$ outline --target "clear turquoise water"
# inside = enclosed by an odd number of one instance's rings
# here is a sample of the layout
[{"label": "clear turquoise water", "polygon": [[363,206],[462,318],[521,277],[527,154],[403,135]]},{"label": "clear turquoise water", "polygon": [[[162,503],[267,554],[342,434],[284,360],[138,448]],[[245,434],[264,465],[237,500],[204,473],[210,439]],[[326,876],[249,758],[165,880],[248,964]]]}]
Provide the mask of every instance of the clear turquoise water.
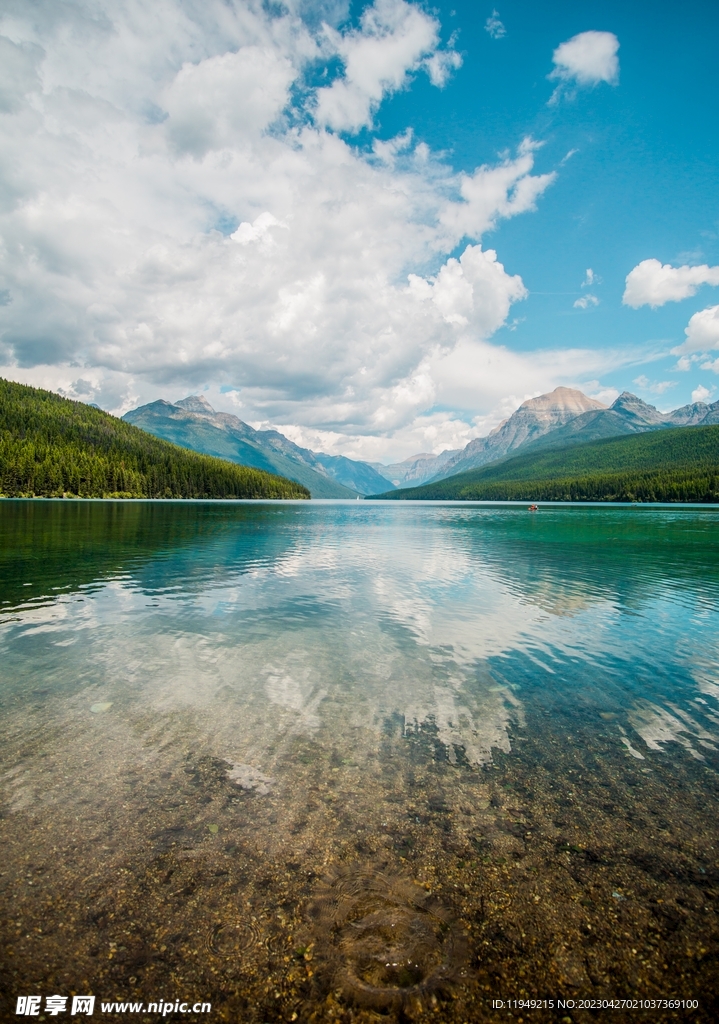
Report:
[{"label": "clear turquoise water", "polygon": [[[716,1007],[717,779],[719,736],[719,549],[715,509],[546,507],[531,516],[523,506],[351,503],[148,503],[4,501],[0,505],[0,645],[5,877],[16,980],[75,988],[85,978],[103,999],[166,991],[214,999],[218,1019],[339,1019],[343,1014],[457,1020],[492,1018],[492,998],[681,996],[700,999],[700,1015]],[[407,953],[405,975],[390,965]]]}]

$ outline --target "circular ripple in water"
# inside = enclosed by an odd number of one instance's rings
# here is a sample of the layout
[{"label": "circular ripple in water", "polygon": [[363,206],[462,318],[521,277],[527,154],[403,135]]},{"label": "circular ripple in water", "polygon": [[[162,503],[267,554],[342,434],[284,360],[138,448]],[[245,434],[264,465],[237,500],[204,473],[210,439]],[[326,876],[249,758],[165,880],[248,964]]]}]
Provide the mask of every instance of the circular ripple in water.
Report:
[{"label": "circular ripple in water", "polygon": [[207,938],[207,948],[213,955],[225,959],[242,959],[253,952],[259,941],[259,930],[254,922],[249,921],[235,926],[225,926],[218,923],[213,926]]},{"label": "circular ripple in water", "polygon": [[487,896],[484,902],[487,913],[501,913],[507,910],[510,906],[512,902],[512,898],[509,894],[502,890],[493,890]]},{"label": "circular ripple in water", "polygon": [[447,987],[465,958],[464,942],[448,911],[416,885],[401,875],[365,866],[354,865],[337,871],[322,882],[310,911],[314,926],[317,958],[331,970],[335,984],[339,984],[345,997],[360,1005],[382,1009],[421,1007],[428,996]]}]

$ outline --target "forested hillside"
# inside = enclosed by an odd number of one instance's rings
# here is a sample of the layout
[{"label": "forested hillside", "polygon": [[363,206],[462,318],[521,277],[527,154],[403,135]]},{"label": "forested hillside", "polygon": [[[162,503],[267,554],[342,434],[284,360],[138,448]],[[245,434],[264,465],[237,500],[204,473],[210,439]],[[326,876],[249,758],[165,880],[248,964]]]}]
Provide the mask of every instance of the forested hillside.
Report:
[{"label": "forested hillside", "polygon": [[7,497],[37,496],[52,497],[195,498],[310,498],[309,490],[299,484],[275,475],[183,449],[155,437],[96,408],[62,398],[53,393],[0,379],[0,495]]},{"label": "forested hillside", "polygon": [[663,501],[719,502],[719,425],[670,429],[596,441],[564,448],[513,456],[483,468],[460,474],[432,484],[383,494],[383,498],[445,500]]},{"label": "forested hillside", "polygon": [[[276,431],[257,431],[233,415],[215,411],[202,396],[191,396],[174,404],[160,400],[130,411],[123,416],[123,420],[166,441],[187,449],[289,478],[307,487],[315,498],[356,498],[358,492],[327,475],[321,465],[316,465],[316,454],[301,449]],[[378,476],[367,492],[384,488],[388,485]]]}]

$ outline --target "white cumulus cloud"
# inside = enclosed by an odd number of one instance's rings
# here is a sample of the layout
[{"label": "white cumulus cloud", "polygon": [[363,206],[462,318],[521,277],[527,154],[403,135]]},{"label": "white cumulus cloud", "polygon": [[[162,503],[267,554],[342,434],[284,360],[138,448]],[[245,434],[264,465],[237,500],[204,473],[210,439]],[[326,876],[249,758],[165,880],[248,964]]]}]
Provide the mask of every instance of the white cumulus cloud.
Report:
[{"label": "white cumulus cloud", "polygon": [[594,86],[602,82],[616,86],[619,76],[619,63],[617,55],[620,44],[616,36],[612,32],[590,30],[583,32],[560,44],[553,53],[554,68],[548,78],[560,81],[549,102],[556,102],[564,89],[568,86]]},{"label": "white cumulus cloud", "polygon": [[420,300],[430,299],[447,323],[463,326],[471,325],[478,337],[487,338],[504,324],[512,303],[529,295],[519,275],[508,275],[493,249],[483,251],[480,245],[468,245],[459,260],[451,258],[441,268],[437,276],[430,281],[409,274],[410,293]]},{"label": "white cumulus cloud", "polygon": [[481,165],[471,176],[463,172],[459,177],[459,186],[462,202],[448,201],[440,213],[440,220],[453,235],[477,237],[494,226],[500,217],[509,217],[535,209],[537,199],[555,180],[556,174],[532,175],[535,151],[538,147],[534,141],[528,138],[522,141],[515,159],[507,157],[500,164],[493,166]]},{"label": "white cumulus cloud", "polygon": [[424,66],[428,73],[431,83],[438,88],[443,88],[451,76],[452,72],[460,68],[462,64],[462,56],[454,50],[438,50],[424,61]]},{"label": "white cumulus cloud", "polygon": [[279,221],[270,212],[265,211],[256,218],[252,223],[242,222],[239,226],[230,236],[231,240],[241,245],[247,245],[252,242],[259,241],[265,242],[270,236],[270,229],[276,227],[287,229],[287,225]]},{"label": "white cumulus cloud", "polygon": [[261,132],[281,113],[288,100],[288,90],[296,74],[287,58],[266,47],[246,46],[237,51],[211,57],[196,64],[187,62],[159,98],[169,116],[167,132],[176,151],[202,156],[210,149],[222,149],[241,143],[248,134]]},{"label": "white cumulus cloud", "polygon": [[[555,175],[536,172],[537,144],[525,139],[514,153],[462,174],[407,131],[364,150],[352,146],[336,132],[340,125],[367,123],[380,100],[424,68],[440,84],[443,72],[429,63],[441,50],[438,21],[417,4],[384,0],[366,8],[355,27],[343,28],[341,4],[329,30],[299,15],[306,5],[173,0],[144,5],[132,0],[39,0],[0,8],[0,375],[63,391],[117,412],[160,397],[174,400],[201,389],[215,406],[233,409],[249,422],[281,425],[357,455],[402,457],[427,446],[464,444],[508,394],[523,396],[614,367],[624,354],[512,353],[491,339],[526,293],[517,266],[504,266],[495,251],[481,246],[482,235],[503,220],[532,211]],[[317,64],[340,56],[341,68],[334,82],[315,87]],[[320,8],[326,21],[336,7],[330,0]]]},{"label": "white cumulus cloud", "polygon": [[595,307],[600,304],[600,300],[594,295],[588,292],[586,295],[580,297],[573,303],[573,307],[586,310],[591,307]]},{"label": "white cumulus cloud", "polygon": [[704,352],[719,348],[719,304],[697,312],[691,317],[685,330],[686,341],[681,345],[671,350],[673,354],[680,354]]},{"label": "white cumulus cloud", "polygon": [[626,277],[623,303],[634,308],[646,305],[656,308],[670,301],[680,301],[695,294],[702,284],[719,285],[719,266],[711,267],[707,265],[674,267],[669,264],[662,265],[658,259],[647,259],[638,264]]},{"label": "white cumulus cloud", "polygon": [[410,74],[425,64],[434,85],[442,87],[452,71],[461,65],[461,57],[455,51],[438,51],[440,25],[436,19],[405,0],[377,0],[364,10],[358,29],[343,33],[327,28],[326,32],[330,45],[343,61],[344,73],[331,84],[317,91],[315,115],[318,123],[339,131],[355,131],[371,125],[373,115],[384,96],[400,89],[406,85]]},{"label": "white cumulus cloud", "polygon": [[691,393],[691,398],[692,402],[702,402],[706,403],[712,396],[714,389],[715,388],[709,389],[702,385],[698,385]]}]

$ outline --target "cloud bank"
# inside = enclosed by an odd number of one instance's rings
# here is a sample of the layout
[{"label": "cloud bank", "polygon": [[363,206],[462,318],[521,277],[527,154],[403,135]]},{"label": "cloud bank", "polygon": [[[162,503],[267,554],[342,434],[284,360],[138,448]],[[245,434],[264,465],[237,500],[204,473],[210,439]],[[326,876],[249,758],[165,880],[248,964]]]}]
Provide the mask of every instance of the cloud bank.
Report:
[{"label": "cloud bank", "polygon": [[424,73],[435,87],[444,87],[461,63],[434,16],[404,0],[377,0],[350,26],[344,3],[307,7],[292,1],[276,11],[257,0],[167,0],[153,6],[132,0],[39,0],[34,5],[8,0],[0,16],[0,372],[120,411],[161,395],[175,398],[211,384],[249,422],[284,424],[356,455],[379,456],[462,444],[481,428],[483,415],[509,393],[521,401],[530,392],[607,368],[613,356],[571,353],[513,354],[489,341],[527,291],[520,277],[481,244],[482,235],[504,219],[531,212],[555,176],[535,173],[537,143],[520,139],[516,151],[470,173],[457,173],[408,131],[367,149],[353,143],[352,132],[371,130],[380,101]]},{"label": "cloud bank", "polygon": [[[657,259],[649,259],[641,262],[627,275],[623,303],[635,309],[645,305],[655,308],[694,296],[702,285],[719,285],[719,266],[711,267],[707,265],[674,267],[669,264],[663,265]],[[685,330],[686,340],[671,350],[673,354],[681,356],[676,368],[687,372],[697,360],[701,363],[701,355],[719,348],[719,304],[693,313]],[[719,373],[719,359],[702,363],[701,368]]]}]

